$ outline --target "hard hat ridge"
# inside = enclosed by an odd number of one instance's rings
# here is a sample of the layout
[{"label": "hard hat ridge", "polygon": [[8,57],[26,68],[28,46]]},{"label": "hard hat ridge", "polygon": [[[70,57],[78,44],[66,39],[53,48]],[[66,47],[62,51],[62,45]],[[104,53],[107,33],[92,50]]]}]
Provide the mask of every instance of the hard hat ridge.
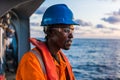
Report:
[{"label": "hard hat ridge", "polygon": [[57,5],[50,6],[45,12],[42,19],[41,26],[45,26],[55,24],[68,24],[79,25],[73,21],[73,14],[71,10],[64,4],[55,4]]}]

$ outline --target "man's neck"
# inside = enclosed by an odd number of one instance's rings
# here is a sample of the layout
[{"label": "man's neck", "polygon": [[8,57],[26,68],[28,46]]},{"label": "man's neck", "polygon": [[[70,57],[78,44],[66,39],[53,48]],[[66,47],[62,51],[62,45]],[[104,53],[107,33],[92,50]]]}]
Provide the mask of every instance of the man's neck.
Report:
[{"label": "man's neck", "polygon": [[47,43],[46,41],[46,44],[50,52],[52,57],[59,63],[60,63],[58,56],[57,52],[58,53],[60,49],[61,48],[57,48],[53,43],[48,41]]}]

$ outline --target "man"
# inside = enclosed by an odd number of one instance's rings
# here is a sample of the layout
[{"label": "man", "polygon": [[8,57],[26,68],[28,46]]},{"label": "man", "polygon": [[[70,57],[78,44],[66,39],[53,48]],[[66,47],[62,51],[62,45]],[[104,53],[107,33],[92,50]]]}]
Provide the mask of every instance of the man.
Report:
[{"label": "man", "polygon": [[74,74],[73,74],[71,66],[68,60],[61,50],[62,49],[68,50],[70,47],[72,42],[74,27],[73,25],[78,25],[71,19],[73,19],[73,15],[71,10],[64,4],[57,4],[48,8],[45,12],[42,19],[41,26],[44,26],[44,31],[46,35],[45,39],[47,40],[45,42],[37,40],[33,38],[30,39],[30,41],[35,47],[30,51],[26,53],[25,53],[20,62],[19,65],[16,76],[16,80],[75,80]]}]

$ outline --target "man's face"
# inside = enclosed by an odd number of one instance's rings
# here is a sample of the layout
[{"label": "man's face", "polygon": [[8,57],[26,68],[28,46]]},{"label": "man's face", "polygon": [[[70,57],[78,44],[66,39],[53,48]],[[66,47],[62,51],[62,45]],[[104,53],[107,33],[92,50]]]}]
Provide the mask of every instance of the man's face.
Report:
[{"label": "man's face", "polygon": [[53,40],[55,46],[59,48],[61,48],[67,50],[69,49],[72,43],[73,33],[74,30],[74,26],[72,25],[62,25],[64,24],[60,25],[57,27],[53,28],[53,33],[54,33],[52,37],[52,41]]}]

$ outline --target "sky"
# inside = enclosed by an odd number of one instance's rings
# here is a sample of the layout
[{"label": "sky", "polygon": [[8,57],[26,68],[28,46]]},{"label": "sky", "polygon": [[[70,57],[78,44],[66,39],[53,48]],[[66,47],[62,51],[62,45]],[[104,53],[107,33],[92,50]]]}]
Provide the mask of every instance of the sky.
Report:
[{"label": "sky", "polygon": [[66,4],[72,11],[74,15],[74,20],[81,25],[77,26],[75,26],[74,37],[79,38],[110,38],[120,39],[120,0],[45,0],[42,5],[38,8],[30,18],[31,28],[31,35],[35,37],[42,37],[44,36],[44,32],[43,34],[42,29],[44,27],[39,26],[41,22],[42,16],[46,9],[47,8],[52,5],[57,4]]}]

